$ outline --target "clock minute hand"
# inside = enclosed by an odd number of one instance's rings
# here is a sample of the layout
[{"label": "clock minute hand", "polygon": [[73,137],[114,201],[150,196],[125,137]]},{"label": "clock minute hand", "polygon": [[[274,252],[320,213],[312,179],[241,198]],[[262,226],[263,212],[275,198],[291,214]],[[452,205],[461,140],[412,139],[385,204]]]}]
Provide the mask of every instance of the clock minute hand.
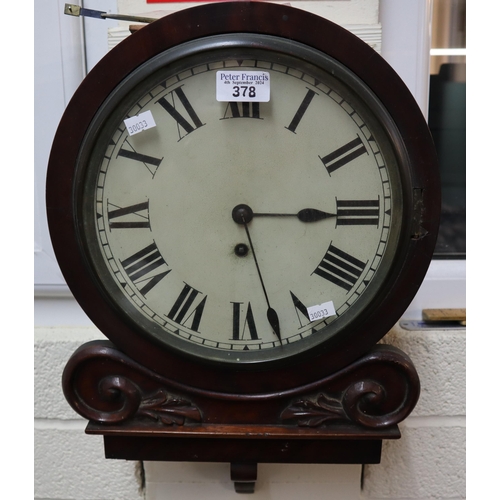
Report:
[{"label": "clock minute hand", "polygon": [[255,251],[248,226],[248,224],[252,219],[254,214],[252,210],[248,205],[240,204],[235,207],[232,212],[232,217],[235,222],[244,226],[244,227],[258,274],[259,278],[264,294],[268,308],[267,313],[267,318],[274,332],[277,336],[280,342],[282,343],[278,314],[270,305],[270,304],[264,282],[256,256]]},{"label": "clock minute hand", "polygon": [[261,284],[268,307],[267,314],[267,318],[274,332],[277,336],[281,344],[281,334],[280,330],[279,319],[276,311],[271,307],[258,262],[256,256],[249,230],[246,222],[244,218],[242,218],[243,223],[244,227],[251,249],[253,257]]},{"label": "clock minute hand", "polygon": [[316,222],[325,219],[338,216],[334,214],[329,213],[319,210],[311,208],[306,208],[301,210],[297,214],[275,213],[253,213],[253,217],[297,217],[300,221],[308,223],[312,222]]}]

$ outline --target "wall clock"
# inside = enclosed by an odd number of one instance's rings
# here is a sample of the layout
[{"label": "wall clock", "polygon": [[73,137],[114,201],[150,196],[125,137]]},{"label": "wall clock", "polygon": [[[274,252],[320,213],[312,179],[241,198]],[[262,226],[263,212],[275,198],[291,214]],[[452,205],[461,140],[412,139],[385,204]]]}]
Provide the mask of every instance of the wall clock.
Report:
[{"label": "wall clock", "polygon": [[[312,461],[325,453],[318,435],[350,434],[362,451],[350,460],[370,461],[365,444],[376,436],[395,437],[394,425],[409,413],[418,399],[418,378],[409,358],[395,348],[375,346],[404,312],[420,286],[432,256],[439,220],[440,198],[435,151],[424,119],[405,85],[379,55],[350,33],[322,18],[291,7],[260,2],[229,2],[199,6],[170,15],[137,31],[105,56],[81,84],[64,114],[54,140],[47,177],[47,211],[54,250],[69,287],[88,316],[111,341],[83,346],[68,363],[64,380],[66,396],[75,409],[92,421],[89,432],[105,433],[109,456],[173,460],[200,458],[245,463],[263,461],[260,451],[240,459],[241,449],[208,456],[199,435],[235,444],[249,436],[264,435],[254,426],[266,426],[267,444],[280,446],[293,435],[314,448],[311,456],[289,453],[289,461]],[[136,455],[152,433],[159,439],[185,437],[181,448],[194,450]],[[347,460],[341,451],[324,461]],[[266,457],[279,461],[280,452],[268,450]]]}]

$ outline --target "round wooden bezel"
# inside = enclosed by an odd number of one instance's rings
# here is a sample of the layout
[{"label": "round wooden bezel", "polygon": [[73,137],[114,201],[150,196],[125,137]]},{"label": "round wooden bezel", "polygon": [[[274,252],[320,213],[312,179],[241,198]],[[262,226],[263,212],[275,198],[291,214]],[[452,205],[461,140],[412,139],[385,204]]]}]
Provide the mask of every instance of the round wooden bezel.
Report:
[{"label": "round wooden bezel", "polygon": [[[47,181],[47,214],[54,250],[67,284],[81,306],[95,324],[119,349],[142,365],[190,390],[221,397],[230,394],[243,398],[267,398],[284,391],[314,386],[323,378],[343,368],[371,349],[397,321],[411,302],[421,284],[431,260],[439,226],[440,192],[436,154],[427,125],[416,103],[407,88],[391,67],[365,43],[344,29],[320,17],[292,7],[262,2],[224,2],[203,5],[169,15],[141,29],[123,41],[97,64],[75,93],[62,118],[54,140],[49,162]],[[385,288],[385,293],[369,311],[335,342],[334,348],[288,364],[241,367],[209,365],[177,354],[135,331],[119,314],[101,294],[90,274],[78,241],[78,223],[74,214],[75,166],[85,134],[97,111],[115,87],[135,69],[159,53],[183,43],[204,37],[232,33],[253,33],[276,36],[297,41],[333,57],[348,68],[365,83],[384,105],[403,138],[409,165],[409,192],[413,198],[408,200],[407,240]]]}]

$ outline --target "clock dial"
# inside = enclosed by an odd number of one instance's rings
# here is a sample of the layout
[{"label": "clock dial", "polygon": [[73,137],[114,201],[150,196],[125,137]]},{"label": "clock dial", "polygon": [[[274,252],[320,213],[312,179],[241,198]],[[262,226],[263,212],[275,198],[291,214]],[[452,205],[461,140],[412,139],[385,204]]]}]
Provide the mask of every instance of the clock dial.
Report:
[{"label": "clock dial", "polygon": [[[381,289],[391,269],[402,230],[402,203],[403,181],[399,170],[390,119],[380,122],[385,110],[369,90],[339,63],[302,45],[274,37],[238,36],[236,46],[224,49],[222,39],[194,42],[162,54],[137,70],[109,97],[88,131],[80,159],[82,233],[90,266],[108,299],[124,311],[130,324],[170,348],[201,359],[229,363],[252,363],[279,360],[303,353],[339,335],[346,326],[356,320]],[[216,72],[223,70],[269,75],[271,97],[268,102],[217,102],[216,97]],[[124,120],[150,112],[155,124],[132,136]],[[309,308],[326,304],[311,320]]]}]

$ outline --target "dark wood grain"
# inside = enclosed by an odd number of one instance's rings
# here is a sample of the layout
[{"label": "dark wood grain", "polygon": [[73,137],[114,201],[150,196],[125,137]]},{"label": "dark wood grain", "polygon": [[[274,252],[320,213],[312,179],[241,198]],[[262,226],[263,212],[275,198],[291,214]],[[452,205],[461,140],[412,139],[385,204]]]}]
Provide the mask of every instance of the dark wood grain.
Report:
[{"label": "dark wood grain", "polygon": [[[155,373],[186,386],[207,392],[215,391],[227,395],[255,395],[293,392],[298,387],[311,386],[348,366],[372,348],[398,320],[410,303],[422,282],[431,259],[439,224],[440,194],[436,155],[426,123],[408,89],[388,64],[366,44],[342,28],[318,16],[286,6],[260,2],[222,2],[200,6],[167,16],[143,28],[126,39],[101,60],[82,83],[72,99],[62,119],[54,140],[49,162],[47,181],[47,214],[54,250],[67,283],[77,300],[93,322],[123,353]],[[384,286],[383,291],[368,310],[327,348],[291,365],[241,368],[203,364],[181,356],[138,332],[120,315],[93,278],[83,252],[77,220],[74,195],[78,181],[75,171],[80,145],[96,112],[115,87],[133,70],[160,52],[184,42],[209,35],[248,32],[279,36],[309,45],[340,61],[365,82],[384,104],[404,139],[402,155],[408,159],[408,183],[407,217],[404,249],[394,263],[394,270]]]},{"label": "dark wood grain", "polygon": [[145,434],[179,437],[184,435],[214,437],[221,433],[227,438],[267,438],[271,435],[281,438],[292,438],[298,434],[312,440],[331,435],[339,436],[339,429],[348,430],[350,435],[363,436],[367,430],[386,429],[396,425],[409,415],[418,400],[420,387],[419,379],[411,360],[401,351],[391,346],[380,345],[346,368],[312,384],[298,386],[292,390],[280,392],[266,392],[252,395],[220,392],[216,387],[209,391],[186,385],[159,375],[125,355],[107,341],[95,341],[80,346],[68,362],[63,373],[63,390],[66,398],[75,411],[85,418],[105,426],[119,425],[118,430],[135,436]]}]

